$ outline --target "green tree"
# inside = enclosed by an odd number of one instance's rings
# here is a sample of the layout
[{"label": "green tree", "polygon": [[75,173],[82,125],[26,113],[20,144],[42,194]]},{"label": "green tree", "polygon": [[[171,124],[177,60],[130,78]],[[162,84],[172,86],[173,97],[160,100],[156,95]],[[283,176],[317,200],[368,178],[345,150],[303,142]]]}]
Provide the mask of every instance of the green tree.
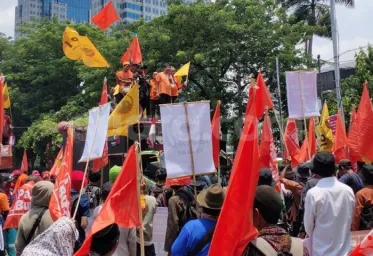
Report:
[{"label": "green tree", "polygon": [[[311,26],[319,26],[324,28],[316,33],[308,34],[309,38],[306,44],[306,52],[312,57],[313,43],[313,36],[316,35],[322,37],[331,38],[331,23],[329,7],[324,0],[278,0],[279,3],[284,7],[293,11],[296,23],[302,21]],[[354,0],[334,0],[338,3],[346,5],[344,6],[353,7],[354,5]]]}]

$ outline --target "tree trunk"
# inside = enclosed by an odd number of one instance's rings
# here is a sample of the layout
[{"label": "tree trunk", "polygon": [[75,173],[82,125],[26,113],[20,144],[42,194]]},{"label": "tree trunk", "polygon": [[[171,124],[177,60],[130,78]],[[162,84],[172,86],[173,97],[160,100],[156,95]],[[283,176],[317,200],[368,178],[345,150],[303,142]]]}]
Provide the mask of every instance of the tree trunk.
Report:
[{"label": "tree trunk", "polygon": [[308,41],[308,49],[307,53],[312,57],[313,49],[313,35],[311,35],[311,37]]},{"label": "tree trunk", "polygon": [[[311,16],[310,25],[312,26],[316,26],[316,5],[315,0],[312,0],[311,7]],[[311,37],[308,42],[308,49],[307,53],[312,57],[313,49],[313,35],[312,33]]]}]

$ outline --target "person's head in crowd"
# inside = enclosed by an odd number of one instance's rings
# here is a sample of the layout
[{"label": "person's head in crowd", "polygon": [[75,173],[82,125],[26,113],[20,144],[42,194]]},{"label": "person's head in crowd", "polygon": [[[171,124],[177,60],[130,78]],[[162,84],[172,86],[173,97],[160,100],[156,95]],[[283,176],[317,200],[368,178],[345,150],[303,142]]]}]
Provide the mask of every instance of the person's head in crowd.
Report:
[{"label": "person's head in crowd", "polygon": [[31,204],[32,206],[43,207],[48,207],[51,196],[53,192],[54,186],[54,184],[48,181],[41,181],[37,183],[33,186],[32,193],[32,197]]},{"label": "person's head in crowd", "polygon": [[34,176],[41,177],[40,172],[37,170],[33,170],[31,175]]},{"label": "person's head in crowd", "polygon": [[134,63],[133,64],[132,62],[131,67],[130,69],[132,73],[134,73],[138,71],[138,64]]},{"label": "person's head in crowd", "polygon": [[177,72],[176,71],[175,67],[171,66],[170,69],[170,74],[173,75]]},{"label": "person's head in crowd", "polygon": [[372,186],[373,184],[373,165],[371,164],[365,164],[361,169],[359,173],[359,175],[361,179],[366,186]]},{"label": "person's head in crowd", "polygon": [[197,201],[199,206],[202,207],[203,213],[213,217],[218,217],[219,215],[224,202],[225,197],[225,193],[221,185],[217,184],[214,184],[209,187],[208,188],[203,190],[199,193],[197,197]]},{"label": "person's head in crowd", "polygon": [[335,160],[334,156],[329,152],[325,151],[319,151],[321,152],[317,152],[309,165],[311,171],[322,178],[330,177],[335,176],[336,173]]},{"label": "person's head in crowd", "polygon": [[269,225],[276,225],[280,217],[282,208],[282,200],[280,195],[273,187],[266,185],[257,186],[254,202],[253,218],[253,222],[255,226],[259,231],[265,227]]},{"label": "person's head in crowd", "polygon": [[25,182],[25,183],[32,182],[37,183],[41,180],[40,173],[39,176],[35,175],[32,175],[28,176]]},{"label": "person's head in crowd", "polygon": [[297,180],[301,182],[302,182],[306,183],[310,176],[310,171],[311,163],[310,161],[308,162],[302,163],[297,166],[294,170],[294,174],[295,174]]},{"label": "person's head in crowd", "polygon": [[357,161],[357,171],[358,173],[361,169],[366,163],[363,161]]},{"label": "person's head in crowd", "polygon": [[207,188],[207,186],[205,182],[199,178],[202,176],[199,176],[194,182],[193,178],[190,182],[190,187],[194,189],[195,186],[196,188],[197,193],[200,193],[203,189]]},{"label": "person's head in crowd", "polygon": [[92,240],[90,251],[96,255],[103,256],[109,256],[113,255],[118,245],[120,233],[118,225],[115,223],[104,228],[98,232],[93,235]]},{"label": "person's head in crowd", "polygon": [[218,176],[214,174],[215,175],[211,175],[210,178],[211,184],[218,184],[219,182]]},{"label": "person's head in crowd", "polygon": [[61,217],[55,222],[45,231],[41,234],[36,237],[23,251],[22,256],[50,255],[53,256],[69,256],[74,254],[74,247],[77,240],[79,236],[79,234],[76,228],[74,220],[68,217]]},{"label": "person's head in crowd", "polygon": [[172,67],[168,64],[165,64],[164,67],[163,72],[166,74],[170,74],[171,68]]},{"label": "person's head in crowd", "polygon": [[141,75],[146,76],[148,71],[148,67],[145,65],[143,65],[140,67],[140,71]]},{"label": "person's head in crowd", "polygon": [[294,171],[292,170],[291,166],[287,165],[287,167],[286,165],[282,171],[285,172],[285,176],[284,177],[289,180],[294,180],[296,179],[296,175]]},{"label": "person's head in crowd", "polygon": [[158,74],[158,72],[153,72],[152,77],[154,80]]},{"label": "person's head in crowd", "polygon": [[82,182],[83,184],[83,188],[86,188],[88,184],[88,179],[84,176],[84,172],[77,170],[73,170],[71,174],[71,190],[74,191],[80,191],[82,187]]},{"label": "person's head in crowd", "polygon": [[166,182],[167,176],[167,172],[165,168],[159,168],[158,170],[157,168],[155,175],[155,179],[157,183],[157,184],[162,185],[164,185]]},{"label": "person's head in crowd", "polygon": [[338,164],[338,176],[339,178],[346,174],[352,169],[352,165],[350,160],[346,159],[342,159]]},{"label": "person's head in crowd", "polygon": [[99,172],[90,172],[88,176],[89,182],[92,184],[96,184],[100,182],[101,178],[101,172],[97,171]]},{"label": "person's head in crowd", "polygon": [[42,180],[49,181],[50,181],[50,175],[49,171],[46,171],[42,172],[42,173],[41,177],[42,175]]},{"label": "person's head in crowd", "polygon": [[258,183],[257,186],[264,185],[272,186],[274,185],[274,181],[272,177],[272,171],[270,169],[266,168],[261,168],[260,170]]},{"label": "person's head in crowd", "polygon": [[114,165],[109,171],[109,180],[113,183],[114,183],[120,172],[122,167],[120,166]]},{"label": "person's head in crowd", "polygon": [[128,72],[131,68],[131,66],[129,62],[128,61],[124,61],[126,62],[123,62],[123,70],[124,72]]},{"label": "person's head in crowd", "polygon": [[7,184],[9,180],[10,179],[3,174],[0,174],[0,188],[1,190],[5,190],[7,186]]},{"label": "person's head in crowd", "polygon": [[104,203],[105,202],[112,188],[112,182],[109,181],[109,182],[104,183],[102,189],[101,195],[101,199]]}]

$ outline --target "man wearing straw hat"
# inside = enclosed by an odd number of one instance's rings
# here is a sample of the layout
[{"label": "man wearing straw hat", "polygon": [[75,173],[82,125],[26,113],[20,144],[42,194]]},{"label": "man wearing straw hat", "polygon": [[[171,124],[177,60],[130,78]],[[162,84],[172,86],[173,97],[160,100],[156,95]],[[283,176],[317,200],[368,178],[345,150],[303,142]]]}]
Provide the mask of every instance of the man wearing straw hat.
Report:
[{"label": "man wearing straw hat", "polygon": [[173,256],[184,255],[194,255],[201,256],[208,255],[209,248],[219,214],[223,204],[225,196],[223,189],[219,184],[214,184],[200,193],[197,197],[197,201],[200,207],[202,207],[202,214],[200,219],[192,220],[185,224],[175,242],[173,243],[171,251]]}]

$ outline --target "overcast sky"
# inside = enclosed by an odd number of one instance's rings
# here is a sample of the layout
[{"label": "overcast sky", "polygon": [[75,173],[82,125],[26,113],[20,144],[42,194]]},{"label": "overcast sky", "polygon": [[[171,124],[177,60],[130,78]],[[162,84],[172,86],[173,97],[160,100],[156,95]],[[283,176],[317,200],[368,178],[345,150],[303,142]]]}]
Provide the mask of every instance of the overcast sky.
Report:
[{"label": "overcast sky", "polygon": [[[371,26],[373,11],[373,0],[355,0],[355,9],[351,9],[341,6],[337,6],[337,18],[339,33],[341,60],[341,62],[355,59],[354,58],[354,51],[345,54],[341,54],[349,50],[366,46],[370,43],[373,44],[373,28]],[[1,0],[0,9],[0,32],[4,33],[9,36],[14,36],[14,19],[15,7],[17,4],[17,0]],[[314,55],[320,54],[322,60],[330,60],[333,56],[332,44],[330,40],[316,38],[314,48]]]}]

